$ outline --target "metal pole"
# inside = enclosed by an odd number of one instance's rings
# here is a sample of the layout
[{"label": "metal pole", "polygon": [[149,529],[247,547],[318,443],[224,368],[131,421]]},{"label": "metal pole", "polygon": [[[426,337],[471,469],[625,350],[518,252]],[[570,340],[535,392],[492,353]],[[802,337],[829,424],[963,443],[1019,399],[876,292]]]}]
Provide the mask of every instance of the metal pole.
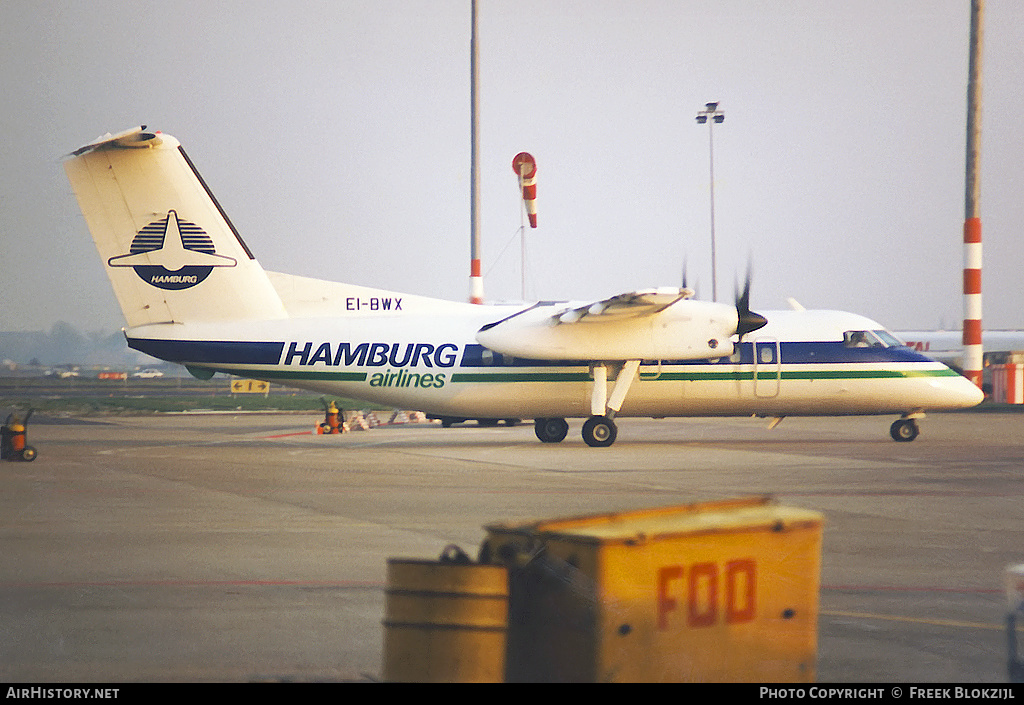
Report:
[{"label": "metal pole", "polygon": [[699,124],[708,123],[709,127],[710,197],[711,241],[712,294],[713,301],[717,301],[717,277],[714,198],[713,141],[713,124],[724,122],[724,112],[718,109],[719,102],[707,102],[704,110],[699,112],[696,119]]},{"label": "metal pole", "polygon": [[481,270],[479,168],[479,98],[478,94],[479,72],[477,29],[477,1],[472,0],[471,5],[472,26],[471,33],[471,250],[470,303],[482,304],[484,299],[483,282]]},{"label": "metal pole", "polygon": [[980,208],[980,178],[979,173],[981,138],[981,104],[983,27],[984,0],[972,0],[971,7],[966,160],[965,193],[964,254],[964,317],[962,335],[964,350],[963,365],[964,375],[980,388],[983,382],[982,307],[981,286],[982,250]]},{"label": "metal pole", "polygon": [[[526,302],[526,270],[527,266],[526,243],[525,237],[526,227],[524,222],[520,227],[521,241],[521,296],[523,301]],[[525,212],[525,204],[523,209]]]},{"label": "metal pole", "polygon": [[709,153],[710,157],[709,161],[710,165],[709,169],[710,189],[710,216],[711,238],[711,257],[712,279],[712,289],[713,301],[717,303],[717,277],[716,254],[715,219],[714,197],[713,142],[713,129],[714,119],[708,121],[709,129]]}]

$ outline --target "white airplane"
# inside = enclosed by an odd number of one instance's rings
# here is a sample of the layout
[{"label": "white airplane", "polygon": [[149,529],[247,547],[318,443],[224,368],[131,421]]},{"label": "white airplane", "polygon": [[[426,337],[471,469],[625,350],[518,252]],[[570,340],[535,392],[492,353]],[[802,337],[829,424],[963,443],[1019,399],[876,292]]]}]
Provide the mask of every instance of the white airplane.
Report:
[{"label": "white airplane", "polygon": [[[894,334],[908,346],[933,358],[953,367],[962,368],[964,348],[961,331],[902,331]],[[1024,330],[989,330],[982,333],[983,349],[987,360],[994,357],[997,361],[1012,353],[1024,352]]]},{"label": "white airplane", "polygon": [[65,162],[66,170],[125,317],[128,346],[152,356],[181,364],[201,379],[222,372],[448,417],[485,419],[532,418],[540,441],[558,443],[567,436],[567,418],[584,418],[582,437],[591,446],[609,446],[617,439],[616,417],[719,416],[863,415],[898,414],[890,434],[898,441],[914,440],[924,411],[968,408],[982,401],[982,392],[947,367],[903,345],[875,322],[851,313],[803,310],[756,313],[749,310],[749,286],[733,305],[692,300],[689,289],[650,289],[588,303],[546,302],[510,307],[461,303],[264,271],[240,237],[176,139],[141,127],[101,138],[74,151]]}]

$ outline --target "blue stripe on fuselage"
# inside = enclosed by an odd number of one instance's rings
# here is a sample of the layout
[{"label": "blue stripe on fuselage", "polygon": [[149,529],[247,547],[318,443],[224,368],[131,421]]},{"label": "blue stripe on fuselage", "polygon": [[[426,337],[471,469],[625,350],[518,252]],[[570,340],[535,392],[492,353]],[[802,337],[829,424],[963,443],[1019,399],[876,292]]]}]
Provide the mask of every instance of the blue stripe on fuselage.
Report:
[{"label": "blue stripe on fuselage", "polygon": [[[932,362],[934,361],[908,347],[848,347],[841,341],[823,341],[819,342],[780,342],[782,364],[883,363]],[[489,350],[476,343],[465,345],[459,367],[516,367],[577,366],[585,363],[579,360],[541,360],[509,357]],[[644,360],[643,365],[717,365],[754,364],[754,343],[744,342],[735,346],[739,356],[738,361],[735,356],[706,360],[666,360],[658,361]],[[774,341],[760,341],[759,344],[774,347]]]},{"label": "blue stripe on fuselage", "polygon": [[[166,361],[215,364],[275,365],[280,364],[285,342],[207,341],[187,341],[128,338],[129,347]],[[884,347],[851,348],[840,342],[824,341],[820,342],[781,342],[780,347],[782,364],[890,363],[929,362],[933,360],[907,347]],[[561,367],[583,365],[583,360],[543,360],[512,357],[491,351],[476,343],[464,344],[459,368],[532,367]],[[754,344],[746,341],[736,346],[740,357],[738,362],[734,356],[709,360],[674,360],[644,361],[644,365],[715,365],[754,364]],[[763,341],[762,345],[774,346],[773,342]]]},{"label": "blue stripe on fuselage", "polygon": [[158,358],[173,362],[205,363],[212,364],[243,364],[276,365],[280,360],[285,342],[212,341],[187,341],[128,338],[129,347]]}]

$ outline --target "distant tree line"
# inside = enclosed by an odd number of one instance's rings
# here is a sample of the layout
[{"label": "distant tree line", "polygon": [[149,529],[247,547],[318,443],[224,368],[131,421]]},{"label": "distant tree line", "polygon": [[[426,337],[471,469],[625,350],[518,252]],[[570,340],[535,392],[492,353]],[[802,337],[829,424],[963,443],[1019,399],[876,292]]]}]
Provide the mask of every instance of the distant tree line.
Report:
[{"label": "distant tree line", "polygon": [[103,365],[132,367],[152,361],[152,359],[128,348],[123,334],[119,331],[100,331],[82,332],[67,322],[59,321],[48,331],[26,331],[0,332],[0,360],[10,360],[21,365],[38,365],[45,366],[74,364],[79,365]]}]

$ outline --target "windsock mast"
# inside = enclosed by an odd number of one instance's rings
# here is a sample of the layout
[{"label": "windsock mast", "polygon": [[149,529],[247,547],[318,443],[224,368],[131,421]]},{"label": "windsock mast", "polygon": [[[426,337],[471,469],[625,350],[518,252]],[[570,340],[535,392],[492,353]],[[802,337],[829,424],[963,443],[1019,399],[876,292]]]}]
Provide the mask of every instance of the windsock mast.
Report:
[{"label": "windsock mast", "polygon": [[972,0],[971,7],[966,160],[965,192],[964,255],[963,289],[964,303],[964,315],[962,338],[964,348],[963,363],[964,375],[981,389],[983,382],[982,307],[981,288],[982,249],[980,207],[980,176],[979,171],[981,140],[981,63],[983,39],[983,22],[984,0]]},{"label": "windsock mast", "polygon": [[478,86],[479,80],[477,2],[472,0],[471,7],[471,179],[471,261],[470,284],[470,303],[482,304],[484,300],[483,281],[481,267],[480,226],[479,159],[479,97]]}]

